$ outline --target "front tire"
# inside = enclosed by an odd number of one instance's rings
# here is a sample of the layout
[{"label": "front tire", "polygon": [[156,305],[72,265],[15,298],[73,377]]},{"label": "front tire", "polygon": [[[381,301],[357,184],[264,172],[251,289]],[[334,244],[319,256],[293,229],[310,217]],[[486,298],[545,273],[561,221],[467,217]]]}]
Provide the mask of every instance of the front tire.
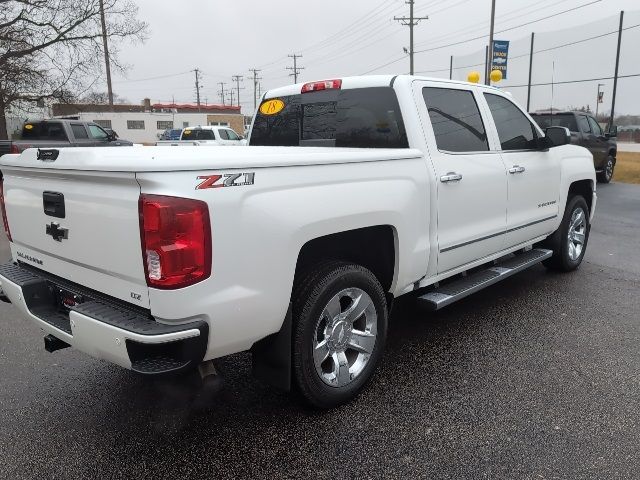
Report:
[{"label": "front tire", "polygon": [[553,256],[542,262],[547,268],[560,271],[567,272],[577,269],[583,260],[586,250],[590,230],[588,205],[582,196],[576,195],[568,199],[562,222],[557,231],[543,243],[543,247],[550,248],[553,252]]},{"label": "front tire", "polygon": [[332,262],[315,268],[295,286],[293,298],[293,369],[295,384],[306,401],[315,408],[328,409],[346,403],[355,397],[370,380],[380,360],[386,339],[388,315],[384,291],[376,277],[367,269],[359,265],[342,262]]},{"label": "front tire", "polygon": [[609,155],[605,164],[603,171],[597,174],[597,179],[599,183],[603,183],[608,184],[612,180],[614,172],[615,164],[615,158],[611,155]]}]

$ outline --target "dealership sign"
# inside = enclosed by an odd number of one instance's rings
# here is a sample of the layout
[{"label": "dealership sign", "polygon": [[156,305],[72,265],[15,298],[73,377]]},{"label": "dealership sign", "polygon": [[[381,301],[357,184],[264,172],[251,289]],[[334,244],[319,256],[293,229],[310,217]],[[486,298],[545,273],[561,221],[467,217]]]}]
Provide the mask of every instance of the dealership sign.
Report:
[{"label": "dealership sign", "polygon": [[493,45],[491,65],[491,70],[498,70],[502,72],[503,80],[507,78],[508,51],[509,49],[509,41],[494,40]]}]

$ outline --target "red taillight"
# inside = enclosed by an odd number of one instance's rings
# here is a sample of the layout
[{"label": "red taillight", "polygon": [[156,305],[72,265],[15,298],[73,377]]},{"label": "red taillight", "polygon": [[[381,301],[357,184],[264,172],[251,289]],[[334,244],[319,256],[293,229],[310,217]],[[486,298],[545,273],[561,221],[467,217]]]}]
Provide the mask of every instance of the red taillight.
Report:
[{"label": "red taillight", "polygon": [[3,224],[6,236],[11,243],[12,240],[6,211],[4,193],[4,179],[0,174],[0,207],[2,214]]},{"label": "red taillight", "polygon": [[140,198],[139,205],[142,251],[147,284],[151,287],[162,289],[175,289],[192,285],[209,277],[211,272],[212,255],[210,222],[207,204],[199,200],[174,197],[142,194]]},{"label": "red taillight", "polygon": [[331,89],[341,89],[342,81],[341,79],[336,79],[334,80],[328,80],[316,82],[307,83],[302,86],[301,93],[306,93],[314,91],[326,90]]},{"label": "red taillight", "polygon": [[20,154],[21,152],[18,146],[17,145],[12,143],[10,147],[10,149],[9,153],[14,154]]}]

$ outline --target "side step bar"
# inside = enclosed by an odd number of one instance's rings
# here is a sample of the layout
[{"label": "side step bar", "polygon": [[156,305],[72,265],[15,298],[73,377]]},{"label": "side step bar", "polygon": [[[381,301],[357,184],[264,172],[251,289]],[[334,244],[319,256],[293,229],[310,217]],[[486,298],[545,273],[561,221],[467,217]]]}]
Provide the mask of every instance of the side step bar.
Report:
[{"label": "side step bar", "polygon": [[528,268],[552,256],[552,251],[545,249],[532,249],[507,260],[487,268],[486,270],[479,271],[445,285],[418,298],[418,304],[432,311],[438,310],[446,306]]}]

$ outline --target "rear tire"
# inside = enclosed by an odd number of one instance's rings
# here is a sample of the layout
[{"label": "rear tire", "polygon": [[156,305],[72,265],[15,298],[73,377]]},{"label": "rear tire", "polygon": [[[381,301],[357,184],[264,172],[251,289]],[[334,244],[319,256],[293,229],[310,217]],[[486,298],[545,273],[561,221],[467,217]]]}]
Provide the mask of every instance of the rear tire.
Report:
[{"label": "rear tire", "polygon": [[566,272],[573,271],[579,267],[585,255],[590,230],[588,205],[582,196],[577,195],[569,198],[567,203],[562,221],[558,229],[555,233],[542,243],[543,247],[551,249],[553,253],[552,257],[542,262],[549,269]]},{"label": "rear tire", "polygon": [[603,171],[597,174],[597,179],[599,183],[606,183],[604,184],[610,183],[613,177],[615,165],[615,157],[609,155],[605,164]]},{"label": "rear tire", "polygon": [[381,357],[386,339],[388,316],[384,291],[379,281],[369,270],[359,265],[342,262],[330,262],[316,267],[299,281],[293,291],[293,377],[298,390],[311,406],[322,409],[332,408],[350,401],[361,391],[371,378]]}]

